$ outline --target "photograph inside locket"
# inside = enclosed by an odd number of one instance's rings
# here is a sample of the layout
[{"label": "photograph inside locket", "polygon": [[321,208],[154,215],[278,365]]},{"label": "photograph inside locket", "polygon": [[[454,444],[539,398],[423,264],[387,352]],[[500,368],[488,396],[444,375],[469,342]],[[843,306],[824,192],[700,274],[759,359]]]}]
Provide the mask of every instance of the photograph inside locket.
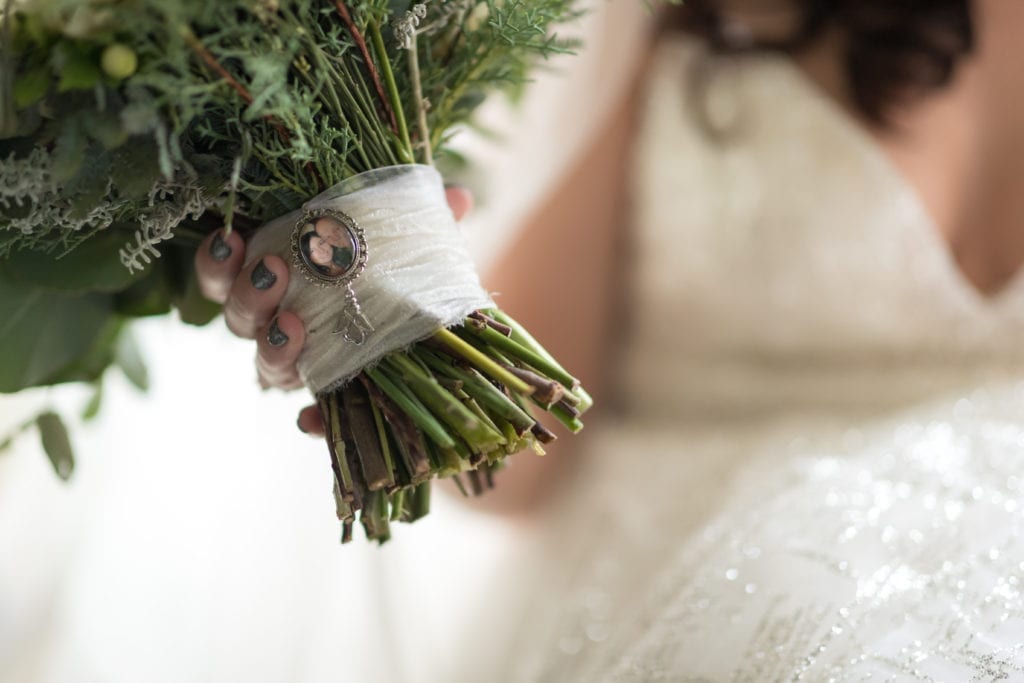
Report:
[{"label": "photograph inside locket", "polygon": [[350,229],[340,221],[330,216],[323,216],[307,222],[302,226],[299,238],[300,252],[303,260],[310,269],[326,278],[341,278],[349,272],[356,261],[358,248],[357,243]]}]

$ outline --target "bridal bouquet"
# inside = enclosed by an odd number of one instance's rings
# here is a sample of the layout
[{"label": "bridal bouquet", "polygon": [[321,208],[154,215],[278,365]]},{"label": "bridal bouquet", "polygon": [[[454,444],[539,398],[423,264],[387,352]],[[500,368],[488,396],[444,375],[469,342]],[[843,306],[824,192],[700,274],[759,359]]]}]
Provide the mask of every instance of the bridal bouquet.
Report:
[{"label": "bridal bouquet", "polygon": [[[213,230],[240,230],[250,237],[248,259],[276,252],[293,270],[283,305],[304,319],[308,336],[297,367],[324,414],[338,516],[347,542],[357,515],[369,539],[387,540],[390,520],[415,520],[427,512],[431,478],[465,476],[475,492],[491,485],[492,472],[512,453],[541,447],[555,437],[532,416],[536,407],[548,411],[574,433],[591,401],[577,381],[483,291],[455,226],[434,160],[490,90],[515,88],[536,59],[568,48],[554,30],[577,15],[573,0],[265,0],[0,0],[0,392],[71,381],[98,382],[106,368],[116,362],[141,382],[141,370],[125,332],[127,319],[177,310],[184,322],[205,325],[218,311],[197,292],[192,266],[194,247]],[[39,421],[51,445],[67,443],[51,413]]]}]

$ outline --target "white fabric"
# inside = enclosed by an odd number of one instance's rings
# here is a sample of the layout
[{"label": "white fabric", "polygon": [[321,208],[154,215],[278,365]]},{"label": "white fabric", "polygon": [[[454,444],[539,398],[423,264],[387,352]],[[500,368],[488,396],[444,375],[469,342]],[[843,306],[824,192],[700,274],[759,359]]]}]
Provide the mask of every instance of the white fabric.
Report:
[{"label": "white fabric", "polygon": [[[305,323],[306,342],[297,364],[302,379],[313,393],[332,389],[389,353],[407,346],[457,322],[476,309],[493,305],[482,286],[446,200],[442,179],[434,168],[417,164],[374,170],[348,179],[328,189],[296,211],[260,227],[247,250],[249,264],[270,252],[283,257],[290,267],[290,282],[281,307],[297,314]],[[362,344],[353,344],[335,332],[344,314],[352,311],[343,287],[321,287],[310,283],[292,261],[291,235],[303,210],[338,209],[353,218],[364,231],[368,256],[365,269],[351,284],[364,316],[373,328]]]},{"label": "white fabric", "polygon": [[[469,669],[438,680],[555,681],[701,681],[1024,680],[1024,327],[1024,279],[1019,275],[1000,296],[985,300],[965,282],[919,199],[866,133],[789,63],[774,57],[747,57],[718,70],[704,101],[685,86],[702,53],[685,42],[666,41],[652,62],[636,145],[631,317],[620,392],[627,408],[612,424],[592,433],[579,476],[537,522],[534,542],[509,556],[491,584],[510,587],[503,601],[491,590],[465,645],[474,655]],[[729,131],[714,136],[691,114],[696,100],[737,115]]]}]

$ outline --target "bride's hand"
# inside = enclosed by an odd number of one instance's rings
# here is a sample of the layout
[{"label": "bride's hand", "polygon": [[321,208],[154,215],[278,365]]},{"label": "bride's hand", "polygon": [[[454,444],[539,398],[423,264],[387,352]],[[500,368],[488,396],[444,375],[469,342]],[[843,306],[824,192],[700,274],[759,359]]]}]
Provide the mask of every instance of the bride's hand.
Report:
[{"label": "bride's hand", "polygon": [[[288,390],[303,387],[296,368],[296,361],[304,343],[305,333],[303,322],[292,312],[278,309],[288,287],[289,271],[285,261],[276,255],[268,255],[244,269],[246,243],[235,231],[225,236],[218,230],[206,238],[197,250],[195,261],[199,286],[205,297],[224,306],[224,318],[229,329],[239,337],[257,340],[257,371],[260,384],[265,388],[275,387]],[[324,434],[323,420],[316,405],[311,405],[300,411],[297,425],[303,432],[320,436]],[[456,220],[460,220],[472,207],[472,196],[466,189],[448,188],[445,195]]]}]

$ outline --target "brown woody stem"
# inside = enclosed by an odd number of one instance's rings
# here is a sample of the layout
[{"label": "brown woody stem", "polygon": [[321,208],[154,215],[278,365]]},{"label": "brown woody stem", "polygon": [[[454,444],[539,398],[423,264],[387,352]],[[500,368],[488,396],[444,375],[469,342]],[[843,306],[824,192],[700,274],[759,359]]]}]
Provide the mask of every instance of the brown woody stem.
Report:
[{"label": "brown woody stem", "polygon": [[395,115],[386,95],[378,72],[370,55],[365,38],[356,25],[345,3],[341,0],[335,0],[335,5],[356,45],[363,59],[366,69],[380,101],[381,108],[392,131],[398,136],[399,130]]}]

